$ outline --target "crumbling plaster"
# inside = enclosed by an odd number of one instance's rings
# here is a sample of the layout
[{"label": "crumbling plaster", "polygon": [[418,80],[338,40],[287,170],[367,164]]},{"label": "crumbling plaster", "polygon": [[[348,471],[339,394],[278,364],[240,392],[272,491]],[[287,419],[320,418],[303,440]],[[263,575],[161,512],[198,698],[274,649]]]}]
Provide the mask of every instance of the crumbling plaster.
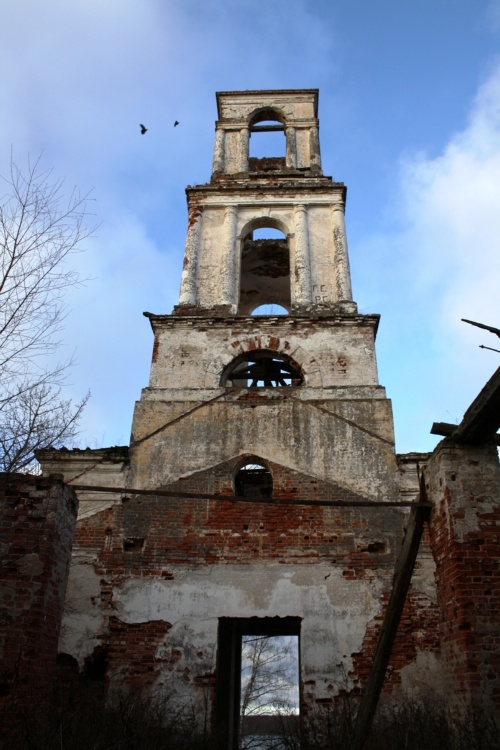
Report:
[{"label": "crumbling plaster", "polygon": [[[395,461],[391,443],[334,415],[327,417],[328,411],[319,412],[315,406],[288,399],[283,401],[251,402],[244,407],[237,401],[217,402],[189,411],[175,422],[170,420],[169,405],[158,401],[140,404],[136,410],[131,453],[132,457],[131,484],[138,488],[159,488],[178,478],[206,468],[238,455],[253,454],[322,479],[334,481],[367,498],[391,501],[397,492],[394,475]],[[231,431],[220,431],[220,424],[233,423]],[[199,446],[197,450],[185,451],[187,445]]]},{"label": "crumbling plaster", "polygon": [[97,562],[95,554],[90,554],[84,550],[76,548],[73,553],[69,575],[59,643],[59,652],[70,655],[77,660],[79,667],[83,669],[85,659],[90,656],[101,643],[106,630],[107,622],[106,613],[101,608],[101,583],[102,575],[96,572]]},{"label": "crumbling plaster", "polygon": [[[287,162],[289,166],[300,169],[315,167],[320,168],[317,110],[318,90],[310,89],[297,91],[278,91],[219,92],[217,96],[219,119],[216,125],[216,146],[214,152],[214,174],[221,172],[232,174],[246,171],[248,167],[249,126],[255,121],[264,120],[278,120],[284,125],[287,141]],[[316,132],[311,138],[311,128]]]},{"label": "crumbling plaster", "polygon": [[[249,191],[248,185],[234,196],[224,196],[223,202],[217,192],[214,197],[206,191],[189,190],[189,201],[199,212],[199,241],[197,261],[197,304],[202,308],[209,308],[221,303],[226,286],[231,289],[230,301],[236,313],[238,306],[238,280],[241,274],[241,254],[244,240],[255,225],[277,227],[285,233],[289,245],[292,292],[292,302],[300,297],[299,274],[303,272],[296,270],[299,263],[296,235],[297,229],[296,204],[304,205],[306,221],[306,260],[311,286],[311,301],[323,304],[333,304],[340,301],[337,296],[338,280],[338,268],[335,262],[334,221],[332,210],[332,201],[343,208],[344,188],[330,184],[326,186],[320,185],[320,196],[311,192],[311,185],[303,193],[292,191],[288,194],[283,190],[271,197],[263,184]],[[236,228],[233,232],[237,251],[231,264],[227,262],[226,238],[229,231],[226,216],[227,205],[234,206],[236,213]]]},{"label": "crumbling plaster", "polygon": [[283,571],[283,565],[268,562],[249,566],[210,566],[200,569],[170,568],[175,581],[130,579],[114,590],[114,607],[116,615],[124,622],[133,623],[164,619],[175,624],[164,638],[163,648],[187,649],[201,656],[190,663],[191,672],[198,673],[215,669],[218,617],[279,617],[294,616],[303,618],[301,629],[301,667],[303,680],[313,679],[326,685],[341,664],[346,674],[353,669],[352,655],[360,650],[367,625],[380,611],[380,594],[384,584],[380,581],[348,581],[327,562],[314,566],[314,572],[309,565],[294,565],[293,570]]},{"label": "crumbling plaster", "polygon": [[316,388],[328,388],[342,386],[379,387],[379,396],[383,391],[378,384],[377,366],[373,343],[379,316],[353,316],[347,319],[325,317],[318,320],[306,320],[285,316],[274,317],[274,324],[251,317],[247,318],[210,320],[193,317],[170,318],[166,316],[150,316],[155,334],[155,343],[150,375],[149,389],[172,389],[173,393],[180,388],[219,388],[224,369],[239,355],[261,349],[282,352],[292,358],[303,371],[304,385]]},{"label": "crumbling plaster", "polygon": [[[389,507],[396,500],[414,501],[418,495],[420,473],[428,458],[426,453],[395,457],[391,404],[379,383],[374,344],[379,316],[358,314],[352,298],[344,214],[346,187],[322,176],[319,153],[316,90],[220,93],[212,182],[188,188],[188,228],[179,302],[171,315],[148,314],[155,336],[149,384],[136,404],[129,452],[50,454],[43,470],[55,467],[75,483],[116,487],[116,495],[81,493],[83,511],[79,518],[61,647],[83,664],[96,648],[106,650],[106,678],[110,686],[152,686],[158,694],[172,689],[187,703],[225,677],[216,674],[218,634],[225,618],[300,618],[300,679],[305,708],[328,702],[341,691],[359,693],[368,675],[408,517],[407,508]],[[438,675],[439,653],[434,560],[424,542],[405,609],[386,689],[431,681]],[[256,260],[257,273],[243,278],[246,300],[240,295],[242,250],[251,232],[261,227],[279,228],[286,236],[268,267],[278,274],[286,270],[290,316],[249,317],[253,288],[273,249],[270,244]],[[302,386],[267,388],[232,387],[225,379],[229,367],[262,350],[281,356],[303,375]],[[257,122],[275,118],[285,126],[286,159],[248,160],[249,129]],[[234,498],[234,475],[241,469],[241,457],[253,457],[266,464],[273,481],[273,498]],[[258,299],[284,292],[270,281]],[[383,503],[367,509],[360,501]]]}]

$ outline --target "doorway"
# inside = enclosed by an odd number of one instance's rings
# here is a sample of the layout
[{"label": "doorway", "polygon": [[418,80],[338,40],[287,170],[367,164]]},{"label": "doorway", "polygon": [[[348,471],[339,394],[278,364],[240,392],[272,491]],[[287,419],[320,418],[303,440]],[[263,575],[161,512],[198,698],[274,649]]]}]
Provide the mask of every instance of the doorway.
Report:
[{"label": "doorway", "polygon": [[300,716],[300,617],[270,617],[266,618],[219,618],[215,719],[221,747],[231,750],[263,750],[280,747],[280,738],[290,743],[294,735],[298,736]]}]

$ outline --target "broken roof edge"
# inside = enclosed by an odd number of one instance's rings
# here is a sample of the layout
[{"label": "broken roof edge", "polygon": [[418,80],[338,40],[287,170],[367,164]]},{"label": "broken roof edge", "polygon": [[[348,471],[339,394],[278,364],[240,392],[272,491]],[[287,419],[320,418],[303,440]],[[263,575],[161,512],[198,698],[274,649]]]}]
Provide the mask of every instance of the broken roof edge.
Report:
[{"label": "broken roof edge", "polygon": [[318,118],[318,104],[319,88],[301,88],[297,89],[265,89],[253,90],[219,91],[216,92],[216,96],[218,115],[218,119],[221,120],[221,97],[242,97],[250,95],[259,95],[269,97],[272,95],[296,95],[305,94],[314,96],[314,116]]},{"label": "broken roof edge", "polygon": [[[210,318],[212,328],[255,323],[255,315],[237,315],[211,307],[201,307],[197,305],[184,304],[182,305],[175,305],[173,313],[161,313],[143,312],[143,316],[149,320],[152,330],[155,331],[155,324],[168,326],[177,325],[191,327],[196,323],[205,323]],[[293,327],[298,319],[313,324],[319,321],[326,321],[337,327],[356,325],[354,326],[372,327],[376,337],[381,317],[378,313],[363,314],[356,312],[347,313],[327,309],[318,310],[313,314],[306,312],[293,312],[288,315],[273,315],[259,316],[276,325],[282,324]]]},{"label": "broken roof edge", "polygon": [[35,456],[39,462],[56,457],[66,457],[77,456],[95,459],[97,457],[112,459],[120,458],[124,460],[128,459],[129,449],[129,445],[123,445],[121,446],[111,446],[93,449],[89,447],[83,448],[74,447],[70,448],[64,446],[58,447],[48,446],[44,448],[36,449]]},{"label": "broken roof edge", "polygon": [[459,425],[439,422],[434,422],[431,428],[431,434],[444,436],[448,444],[452,442],[477,444],[485,442],[492,442],[500,446],[500,436],[497,432],[500,428],[500,366],[493,374],[466,410]]}]

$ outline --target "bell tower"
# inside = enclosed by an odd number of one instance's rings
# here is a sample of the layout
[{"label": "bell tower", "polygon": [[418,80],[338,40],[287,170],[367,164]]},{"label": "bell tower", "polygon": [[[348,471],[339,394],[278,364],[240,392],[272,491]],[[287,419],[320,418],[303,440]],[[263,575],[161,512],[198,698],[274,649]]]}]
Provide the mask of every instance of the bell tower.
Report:
[{"label": "bell tower", "polygon": [[[123,535],[131,542],[123,564],[132,571],[118,593],[120,616],[135,622],[154,619],[170,626],[160,650],[164,661],[151,672],[165,670],[178,694],[190,702],[204,684],[215,685],[212,717],[222,736],[220,747],[237,748],[241,647],[244,633],[300,638],[300,709],[333,699],[333,681],[349,675],[350,689],[359,685],[359,653],[392,579],[395,552],[402,536],[398,511],[387,514],[379,508],[396,500],[398,488],[391,405],[378,381],[374,344],[379,316],[359,314],[352,296],[344,217],[346,187],[322,174],[319,145],[316,90],[218,92],[218,116],[211,182],[187,188],[188,226],[179,302],[169,316],[146,313],[155,335],[150,380],[135,408],[130,448],[129,497],[123,509]],[[250,158],[248,141],[259,132],[282,132],[286,143],[286,157]]]},{"label": "bell tower", "polygon": [[[45,475],[60,474],[77,494],[79,505],[59,648],[64,679],[74,690],[77,672],[113,691],[150,696],[184,728],[191,727],[223,750],[239,750],[241,737],[271,732],[270,718],[281,705],[288,721],[273,728],[317,740],[342,698],[374,697],[373,685],[389,652],[387,641],[406,599],[385,682],[386,696],[429,697],[429,687],[463,707],[469,699],[490,709],[495,697],[490,665],[498,627],[491,614],[491,534],[498,466],[494,424],[489,417],[499,400],[496,375],[433,454],[395,455],[391,405],[378,381],[375,352],[378,315],[360,315],[352,298],[345,224],[345,186],[323,175],[320,156],[316,90],[220,92],[211,182],[187,188],[188,226],[179,300],[171,314],[147,314],[154,334],[150,379],[135,407],[130,445],[90,450],[46,448],[38,453]],[[246,643],[261,638],[274,641],[274,655],[294,647],[296,656],[287,691],[261,702],[246,703]],[[430,513],[427,495],[434,505],[428,546],[422,545],[409,593],[404,593],[425,512]],[[5,526],[16,525],[25,482],[19,474],[15,492],[7,488]],[[251,140],[272,133],[282,137],[280,154],[254,158]],[[59,524],[51,554],[66,556],[73,530]],[[36,584],[64,595],[60,564],[52,577]],[[369,713],[364,702],[357,737],[365,736]],[[474,609],[470,580],[485,581]],[[11,536],[14,559],[27,566],[18,541]],[[39,547],[26,532],[29,556]],[[374,651],[380,631],[384,653]]]},{"label": "bell tower", "polygon": [[[269,302],[278,303],[295,315],[323,311],[351,313],[357,311],[352,299],[344,218],[345,186],[322,175],[319,144],[317,110],[318,90],[295,90],[291,91],[268,91],[226,92],[217,94],[218,114],[211,184],[188,189],[189,224],[179,304],[183,308],[224,311],[228,314],[241,316],[250,314],[253,308]],[[249,142],[253,134],[267,131],[282,131],[286,140],[286,156],[282,158],[249,158]],[[263,227],[275,228],[283,233],[283,242],[266,246],[253,241],[253,231]]]},{"label": "bell tower", "polygon": [[[335,483],[351,492],[379,500],[395,497],[392,412],[378,381],[374,344],[379,315],[359,315],[352,295],[344,216],[346,187],[323,175],[319,147],[318,90],[219,92],[212,177],[209,183],[187,188],[188,226],[179,300],[171,315],[148,315],[155,335],[150,382],[135,410],[131,447],[131,487],[153,489],[231,459],[251,454]],[[286,140],[286,157],[250,158],[249,143],[254,133],[280,131]],[[284,315],[251,313],[261,305],[279,305]],[[256,238],[262,228],[271,230],[272,237]]]}]

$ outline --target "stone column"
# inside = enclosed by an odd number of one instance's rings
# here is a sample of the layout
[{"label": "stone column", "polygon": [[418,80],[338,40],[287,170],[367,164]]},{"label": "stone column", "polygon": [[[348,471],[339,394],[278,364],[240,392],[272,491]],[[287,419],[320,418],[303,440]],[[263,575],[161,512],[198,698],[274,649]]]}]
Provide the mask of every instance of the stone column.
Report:
[{"label": "stone column", "polygon": [[224,172],[225,162],[225,132],[221,127],[216,129],[213,162],[212,174]]},{"label": "stone column", "polygon": [[183,271],[182,270],[179,303],[181,305],[197,305],[197,289],[198,261],[201,239],[201,231],[202,209],[198,206],[192,206],[189,208],[188,227],[185,248]]},{"label": "stone column", "polygon": [[321,170],[321,157],[320,153],[319,132],[318,127],[314,126],[310,128],[310,163],[311,167],[316,167]]},{"label": "stone column", "polygon": [[223,250],[221,274],[221,294],[220,301],[222,305],[237,305],[236,292],[236,242],[238,211],[236,206],[229,206],[225,209],[224,222],[224,231]]},{"label": "stone column", "polygon": [[292,303],[303,305],[311,304],[312,300],[311,285],[310,255],[307,210],[305,205],[300,204],[295,206],[294,213],[295,235],[295,247],[294,272],[293,277],[295,282],[292,286]]},{"label": "stone column", "polygon": [[286,164],[287,168],[294,169],[297,167],[297,153],[296,136],[296,132],[294,127],[289,126],[285,128],[286,138]]},{"label": "stone column", "polygon": [[239,143],[238,166],[238,172],[248,172],[249,145],[249,130],[247,126],[244,126],[239,132]]},{"label": "stone column", "polygon": [[333,240],[334,244],[335,278],[335,290],[336,302],[347,301],[352,301],[352,294],[348,251],[347,244],[345,222],[345,207],[343,203],[338,203],[333,205],[332,210]]}]

